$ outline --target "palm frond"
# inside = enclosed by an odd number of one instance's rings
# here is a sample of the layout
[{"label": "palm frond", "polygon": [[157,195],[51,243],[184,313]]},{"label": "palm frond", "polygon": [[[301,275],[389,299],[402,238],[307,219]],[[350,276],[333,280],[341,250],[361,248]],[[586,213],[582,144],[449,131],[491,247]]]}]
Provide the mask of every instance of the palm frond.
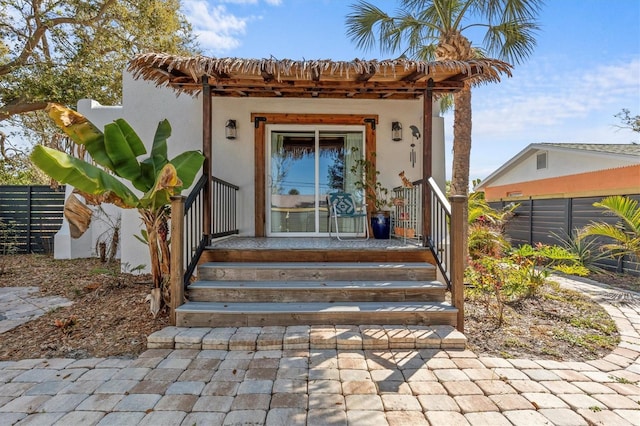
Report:
[{"label": "palm frond", "polygon": [[618,196],[611,196],[593,204],[596,207],[603,208],[617,216],[621,220],[622,220],[627,228],[632,232],[640,236],[640,209],[638,206],[638,202],[628,197]]},{"label": "palm frond", "polygon": [[383,51],[384,42],[393,31],[394,25],[394,19],[379,8],[365,1],[361,1],[351,6],[352,12],[347,15],[346,20],[347,29],[346,34],[351,40],[355,42],[357,47],[361,48],[366,51],[372,50],[375,46],[377,41],[380,40],[380,47]]}]

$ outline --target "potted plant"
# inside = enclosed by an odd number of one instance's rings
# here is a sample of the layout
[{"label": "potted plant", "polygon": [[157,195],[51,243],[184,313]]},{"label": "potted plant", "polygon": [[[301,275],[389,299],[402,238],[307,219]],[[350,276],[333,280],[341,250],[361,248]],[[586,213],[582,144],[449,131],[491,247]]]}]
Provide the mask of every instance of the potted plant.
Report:
[{"label": "potted plant", "polygon": [[[376,239],[389,239],[391,227],[390,214],[389,208],[394,205],[394,200],[390,195],[389,189],[383,186],[379,179],[380,172],[375,168],[374,161],[376,153],[372,152],[368,158],[361,158],[355,161],[351,167],[350,172],[360,178],[354,182],[355,188],[362,191],[366,202],[373,206],[373,210],[370,215],[371,228]],[[357,148],[353,148],[352,153],[357,153]]]}]

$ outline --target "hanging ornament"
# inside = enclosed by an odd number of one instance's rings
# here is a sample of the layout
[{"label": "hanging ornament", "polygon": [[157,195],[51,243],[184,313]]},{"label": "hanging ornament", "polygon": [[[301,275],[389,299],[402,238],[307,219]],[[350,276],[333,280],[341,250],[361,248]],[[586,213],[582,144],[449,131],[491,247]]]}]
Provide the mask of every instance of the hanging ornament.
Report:
[{"label": "hanging ornament", "polygon": [[411,163],[413,168],[415,168],[416,156],[415,147],[415,143],[413,143],[411,144],[410,161]]}]

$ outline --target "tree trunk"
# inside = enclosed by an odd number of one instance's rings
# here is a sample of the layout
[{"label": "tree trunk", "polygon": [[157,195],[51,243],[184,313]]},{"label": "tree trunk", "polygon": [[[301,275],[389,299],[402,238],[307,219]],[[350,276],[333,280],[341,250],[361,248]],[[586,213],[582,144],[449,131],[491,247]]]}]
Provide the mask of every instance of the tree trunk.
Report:
[{"label": "tree trunk", "polygon": [[461,195],[468,196],[469,190],[469,176],[472,126],[471,93],[469,86],[465,86],[463,90],[454,95],[454,106],[455,110],[454,117],[453,164],[451,190],[451,195]]},{"label": "tree trunk", "polygon": [[[469,190],[469,178],[472,126],[471,91],[469,86],[466,84],[464,89],[454,95],[454,130],[451,195],[463,195],[468,198]],[[468,233],[468,203],[464,203],[463,208],[463,242],[463,246],[465,250],[464,259],[466,263]]]},{"label": "tree trunk", "polygon": [[159,254],[157,224],[157,218],[154,212],[141,210],[140,208],[139,212],[145,225],[147,233],[147,240],[150,257],[150,267],[154,288],[161,288],[162,284],[162,276],[160,264]]}]

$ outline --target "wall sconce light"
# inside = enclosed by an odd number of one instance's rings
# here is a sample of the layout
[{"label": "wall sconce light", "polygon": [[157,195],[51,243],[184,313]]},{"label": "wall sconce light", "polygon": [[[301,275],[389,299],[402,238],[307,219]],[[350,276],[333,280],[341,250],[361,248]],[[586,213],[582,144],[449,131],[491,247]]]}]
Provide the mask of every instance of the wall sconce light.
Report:
[{"label": "wall sconce light", "polygon": [[392,123],[392,140],[395,141],[401,141],[402,139],[402,126],[400,122],[396,121],[395,121],[393,122]]},{"label": "wall sconce light", "polygon": [[231,119],[226,122],[225,127],[225,135],[227,139],[232,140],[236,139],[237,133],[237,129],[236,120]]}]

